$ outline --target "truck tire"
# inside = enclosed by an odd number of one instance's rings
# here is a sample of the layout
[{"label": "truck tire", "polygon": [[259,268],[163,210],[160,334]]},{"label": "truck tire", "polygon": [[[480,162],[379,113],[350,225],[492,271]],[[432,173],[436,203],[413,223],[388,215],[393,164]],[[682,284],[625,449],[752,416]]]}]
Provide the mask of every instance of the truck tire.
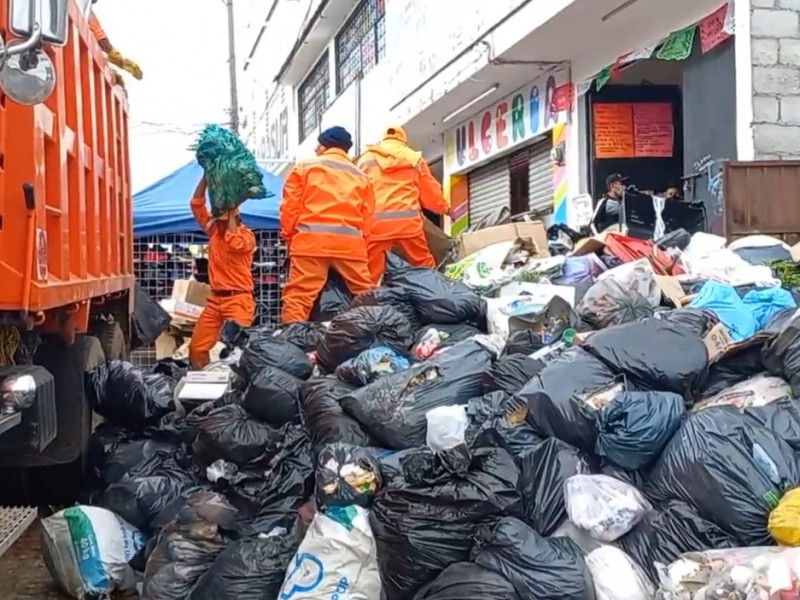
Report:
[{"label": "truck tire", "polygon": [[99,321],[91,327],[90,334],[98,339],[104,352],[106,360],[128,360],[128,350],[124,334],[118,322]]},{"label": "truck tire", "polygon": [[106,359],[99,339],[88,335],[79,335],[72,346],[67,347],[58,336],[46,336],[35,356],[34,363],[46,368],[55,378],[57,419],[58,429],[56,439],[41,453],[23,447],[12,455],[0,456],[0,465],[22,471],[22,479],[27,480],[26,501],[41,504],[70,504],[75,501],[86,469],[86,459],[88,444],[92,429],[92,412],[85,389],[84,374]]}]

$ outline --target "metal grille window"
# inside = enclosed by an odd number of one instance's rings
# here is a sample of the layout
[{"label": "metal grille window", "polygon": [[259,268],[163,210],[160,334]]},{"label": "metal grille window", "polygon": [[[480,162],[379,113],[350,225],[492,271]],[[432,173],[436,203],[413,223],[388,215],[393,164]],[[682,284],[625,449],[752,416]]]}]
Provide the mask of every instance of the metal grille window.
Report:
[{"label": "metal grille window", "polygon": [[300,135],[301,141],[306,139],[310,135],[321,125],[322,118],[327,107],[330,94],[330,75],[329,56],[327,51],[314,67],[299,88],[298,95],[300,118]]},{"label": "metal grille window", "polygon": [[385,0],[363,0],[337,36],[336,41],[336,67],[337,91],[342,92],[352,83],[374,68],[385,56]]}]

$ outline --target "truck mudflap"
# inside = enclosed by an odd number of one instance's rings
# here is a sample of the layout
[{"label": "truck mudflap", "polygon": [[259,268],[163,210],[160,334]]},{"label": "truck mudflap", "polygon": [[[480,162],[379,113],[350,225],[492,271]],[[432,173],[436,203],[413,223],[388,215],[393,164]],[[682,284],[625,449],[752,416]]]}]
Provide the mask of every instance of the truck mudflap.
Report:
[{"label": "truck mudflap", "polygon": [[35,521],[37,517],[37,509],[32,507],[0,507],[0,556],[6,553],[11,547],[25,532]]}]

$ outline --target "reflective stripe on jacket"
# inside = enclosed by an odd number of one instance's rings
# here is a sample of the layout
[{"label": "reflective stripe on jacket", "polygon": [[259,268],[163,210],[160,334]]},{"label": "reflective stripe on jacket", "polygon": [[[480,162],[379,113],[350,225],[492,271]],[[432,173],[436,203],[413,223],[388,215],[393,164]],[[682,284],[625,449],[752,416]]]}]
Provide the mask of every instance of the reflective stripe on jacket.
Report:
[{"label": "reflective stripe on jacket", "polygon": [[299,256],[334,257],[348,257],[366,260],[366,240],[372,229],[375,200],[372,185],[367,175],[354,165],[345,152],[337,149],[329,149],[320,156],[298,163],[293,169],[284,183],[282,204],[280,210],[281,234],[290,243],[290,253]]},{"label": "reflective stripe on jacket", "polygon": [[423,227],[421,207],[441,215],[447,211],[448,204],[443,195],[441,185],[433,176],[428,165],[420,153],[411,149],[404,143],[396,139],[384,139],[379,145],[369,147],[366,153],[358,160],[358,165],[371,179],[375,192],[376,205],[375,220],[371,239],[378,241],[413,237],[421,234]]}]

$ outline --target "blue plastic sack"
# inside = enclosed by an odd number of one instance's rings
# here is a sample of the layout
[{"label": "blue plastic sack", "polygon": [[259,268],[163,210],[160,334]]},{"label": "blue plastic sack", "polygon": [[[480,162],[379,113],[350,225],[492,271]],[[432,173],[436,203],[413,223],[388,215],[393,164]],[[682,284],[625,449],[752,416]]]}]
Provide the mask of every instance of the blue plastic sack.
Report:
[{"label": "blue plastic sack", "polygon": [[410,368],[410,361],[396,351],[386,346],[379,346],[364,351],[357,356],[342,363],[335,371],[336,376],[342,381],[351,385],[364,386],[368,385],[382,376],[395,373]]},{"label": "blue plastic sack", "polygon": [[673,435],[678,430],[685,411],[685,404],[682,395],[666,392],[625,392],[617,396],[607,405],[596,413],[598,432],[595,449],[596,454],[609,460],[616,465],[627,470],[636,471],[655,462]]},{"label": "blue plastic sack", "polygon": [[785,289],[780,287],[773,287],[769,288],[751,290],[744,296],[743,301],[753,315],[758,325],[758,330],[760,331],[766,328],[775,315],[784,310],[789,309],[795,309],[797,305],[792,293]]}]

